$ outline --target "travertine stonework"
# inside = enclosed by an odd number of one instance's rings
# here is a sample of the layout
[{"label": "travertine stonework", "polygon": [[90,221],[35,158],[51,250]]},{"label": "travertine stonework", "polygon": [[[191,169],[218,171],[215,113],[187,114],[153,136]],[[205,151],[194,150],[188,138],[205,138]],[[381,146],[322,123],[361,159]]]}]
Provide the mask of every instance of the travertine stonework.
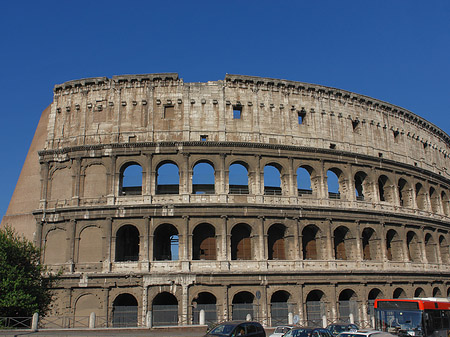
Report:
[{"label": "travertine stonework", "polygon": [[[298,82],[227,74],[225,80],[202,83],[185,83],[174,73],[84,79],[55,86],[53,103],[43,114],[33,145],[39,153],[30,151],[9,209],[1,224],[10,223],[34,239],[43,250],[43,261],[55,270],[63,268],[63,280],[58,288],[53,315],[71,316],[75,325],[92,312],[96,312],[99,324],[158,325],[197,324],[200,309],[207,309],[206,321],[242,318],[248,313],[266,325],[286,322],[297,314],[301,323],[316,324],[325,316],[329,322],[354,320],[363,325],[371,325],[371,300],[382,297],[445,296],[450,295],[450,171],[450,137],[441,129],[409,111],[379,100],[338,89]],[[128,186],[124,178],[131,167],[143,170],[139,183]],[[168,167],[176,168],[175,184],[157,183]],[[229,173],[239,167],[247,184],[231,182]],[[281,183],[270,186],[265,177],[271,168]],[[203,165],[213,171],[213,181],[200,181],[207,175],[198,168]],[[337,177],[339,188],[333,191],[328,179]],[[298,179],[306,182],[306,187],[298,185]]]}]

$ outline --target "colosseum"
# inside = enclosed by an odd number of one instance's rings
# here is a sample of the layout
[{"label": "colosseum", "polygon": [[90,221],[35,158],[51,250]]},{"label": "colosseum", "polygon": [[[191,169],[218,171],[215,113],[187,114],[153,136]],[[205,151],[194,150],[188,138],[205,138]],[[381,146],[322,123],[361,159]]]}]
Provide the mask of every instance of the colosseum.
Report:
[{"label": "colosseum", "polygon": [[95,77],[55,85],[53,101],[42,116],[3,224],[9,224],[41,246],[43,262],[55,271],[64,271],[55,293],[52,316],[68,318],[73,327],[95,312],[98,326],[159,326],[200,324],[200,311],[208,322],[252,317],[267,326],[293,321],[305,324],[342,321],[370,325],[373,317],[373,301],[378,298],[450,297],[450,137],[443,130],[406,109],[373,98],[325,86],[292,81],[227,74],[224,80],[186,84],[176,73]]}]

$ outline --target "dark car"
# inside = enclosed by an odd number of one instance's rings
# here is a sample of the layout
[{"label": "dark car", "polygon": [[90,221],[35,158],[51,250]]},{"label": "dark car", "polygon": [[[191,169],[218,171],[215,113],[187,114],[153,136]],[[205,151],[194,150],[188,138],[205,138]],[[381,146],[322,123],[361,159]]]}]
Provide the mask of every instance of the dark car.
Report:
[{"label": "dark car", "polygon": [[335,336],[336,336],[342,332],[351,331],[356,331],[358,330],[358,326],[354,324],[340,323],[342,324],[337,323],[339,324],[332,324],[327,326],[327,329]]},{"label": "dark car", "polygon": [[222,323],[211,329],[204,337],[208,336],[212,336],[233,337],[238,336],[261,337],[266,337],[266,333],[261,324],[257,322],[241,321],[231,321]]},{"label": "dark car", "polygon": [[298,327],[300,328],[295,328],[289,331],[285,334],[284,333],[283,337],[333,337],[333,336],[330,331],[324,328],[304,327]]}]

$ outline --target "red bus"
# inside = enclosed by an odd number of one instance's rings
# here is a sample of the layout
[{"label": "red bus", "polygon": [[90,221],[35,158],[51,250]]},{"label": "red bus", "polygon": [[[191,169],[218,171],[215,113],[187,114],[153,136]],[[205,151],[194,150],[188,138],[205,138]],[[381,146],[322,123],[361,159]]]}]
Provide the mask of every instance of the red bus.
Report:
[{"label": "red bus", "polygon": [[395,334],[399,336],[444,337],[450,337],[450,300],[443,298],[420,298],[416,299],[377,299],[374,304],[375,314],[375,329]]}]

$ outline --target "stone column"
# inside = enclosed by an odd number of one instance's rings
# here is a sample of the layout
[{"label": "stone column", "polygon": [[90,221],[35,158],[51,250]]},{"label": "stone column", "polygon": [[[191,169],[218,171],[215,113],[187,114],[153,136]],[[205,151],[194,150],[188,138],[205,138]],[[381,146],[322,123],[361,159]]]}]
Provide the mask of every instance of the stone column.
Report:
[{"label": "stone column", "polygon": [[380,232],[379,230],[380,236],[381,255],[381,258],[382,262],[386,262],[387,260],[387,251],[386,238],[385,223],[383,222],[381,222],[379,228],[380,226]]},{"label": "stone column", "polygon": [[151,218],[152,217],[146,216],[144,218],[144,228],[141,241],[142,243],[142,250],[141,252],[142,256],[142,260],[144,263],[149,261],[149,229]]},{"label": "stone column", "polygon": [[328,224],[327,226],[326,233],[327,255],[327,259],[328,261],[333,260],[335,260],[333,245],[334,240],[334,236],[331,230],[332,222],[332,220],[331,219],[327,219]]},{"label": "stone column", "polygon": [[359,221],[355,221],[356,232],[356,236],[355,241],[356,239],[356,244],[355,246],[356,250],[355,259],[358,261],[362,261],[364,257],[363,251],[362,238],[362,234]]},{"label": "stone column", "polygon": [[216,179],[215,186],[216,194],[227,194],[228,192],[228,179],[229,169],[225,167],[227,166],[225,164],[226,154],[222,153],[220,155],[220,166],[218,170],[218,174],[216,174]]},{"label": "stone column", "polygon": [[183,163],[181,168],[180,169],[180,183],[179,190],[180,194],[188,194],[192,193],[192,183],[190,183],[190,178],[192,174],[192,173],[189,167],[189,157],[190,157],[189,153],[183,153]]},{"label": "stone column", "polygon": [[105,247],[106,249],[104,262],[103,267],[103,271],[107,272],[111,270],[111,264],[113,260],[112,253],[112,218],[108,218],[106,219],[105,230]]},{"label": "stone column", "polygon": [[147,326],[146,322],[148,307],[148,288],[145,284],[143,288],[142,299],[142,326]]},{"label": "stone column", "polygon": [[187,325],[188,323],[188,318],[187,320],[188,315],[189,301],[189,286],[186,284],[182,284],[182,301],[181,299],[182,304],[181,313],[181,317],[179,317],[179,324],[182,325]]},{"label": "stone column", "polygon": [[228,243],[227,238],[227,222],[228,218],[225,214],[221,216],[222,222],[222,226],[220,229],[220,233],[219,235],[221,246],[219,250],[218,259],[220,261],[228,261],[231,259],[229,255]]},{"label": "stone column", "polygon": [[41,187],[40,208],[42,209],[46,209],[47,202],[48,196],[49,173],[49,163],[44,161],[41,165]]},{"label": "stone column", "polygon": [[328,199],[328,194],[327,177],[324,166],[324,164],[323,160],[320,160],[321,164],[320,167],[320,171],[318,172],[319,178],[320,187],[319,190],[319,196],[317,196],[321,199]]},{"label": "stone column", "polygon": [[259,256],[256,256],[259,261],[267,261],[268,259],[268,255],[266,243],[267,241],[267,236],[264,229],[265,217],[263,216],[257,216],[260,221],[259,243],[259,247],[258,251],[260,252]]},{"label": "stone column", "polygon": [[76,220],[72,219],[71,219],[68,225],[69,243],[68,248],[69,246],[69,252],[68,256],[69,258],[69,262],[72,266],[71,267],[73,272],[73,266],[75,259],[75,248],[76,228],[76,224],[77,224]]},{"label": "stone column", "polygon": [[425,241],[424,228],[425,227],[421,226],[420,231],[421,248],[422,252],[421,257],[421,262],[425,264],[429,263],[428,262],[428,259],[426,253],[427,250],[426,249]]},{"label": "stone column", "polygon": [[154,260],[153,250],[154,244],[154,237],[153,232],[154,234],[154,228],[153,223],[154,225],[154,219],[151,217],[149,217],[148,224],[149,228],[148,229],[148,252],[149,262]]},{"label": "stone column", "polygon": [[293,257],[295,261],[303,260],[302,237],[302,231],[301,231],[303,227],[300,222],[300,219],[301,218],[297,217],[292,219],[292,223],[293,221],[295,225],[290,227],[294,229],[293,231],[294,239],[294,255]]},{"label": "stone column", "polygon": [[409,262],[411,261],[409,255],[409,250],[407,242],[407,234],[405,225],[402,225],[402,237],[403,255],[403,261],[405,262]]},{"label": "stone column", "polygon": [[79,158],[75,159],[73,164],[72,167],[72,203],[73,206],[78,206],[79,204],[80,190],[80,176],[81,164],[81,160],[82,159]]},{"label": "stone column", "polygon": [[154,196],[156,193],[156,172],[153,168],[152,162],[153,156],[152,154],[146,154],[147,160],[147,166],[146,171],[147,173],[145,179],[145,193],[143,190],[143,194],[150,195]]}]

